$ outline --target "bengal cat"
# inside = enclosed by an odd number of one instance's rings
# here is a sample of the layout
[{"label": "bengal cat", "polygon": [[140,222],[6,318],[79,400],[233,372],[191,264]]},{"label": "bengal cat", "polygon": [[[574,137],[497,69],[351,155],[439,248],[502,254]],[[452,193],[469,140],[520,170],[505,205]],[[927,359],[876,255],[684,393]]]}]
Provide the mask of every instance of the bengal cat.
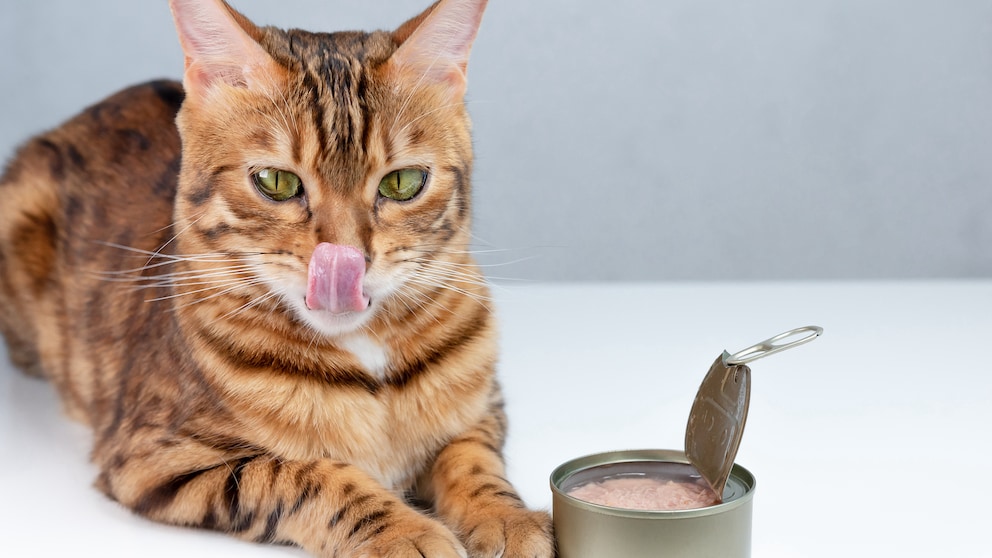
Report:
[{"label": "bengal cat", "polygon": [[487,0],[441,0],[394,31],[319,33],[256,26],[221,0],[170,0],[186,62],[183,83],[158,81],[132,87],[89,108],[60,127],[25,143],[0,179],[0,326],[15,364],[52,382],[68,414],[93,428],[98,489],[138,514],[165,523],[220,530],[254,541],[295,544],[320,557],[545,557],[554,555],[548,514],[526,509],[506,477],[501,452],[507,425],[496,377],[496,330],[485,283],[469,252],[472,147],[465,103],[466,65]]}]

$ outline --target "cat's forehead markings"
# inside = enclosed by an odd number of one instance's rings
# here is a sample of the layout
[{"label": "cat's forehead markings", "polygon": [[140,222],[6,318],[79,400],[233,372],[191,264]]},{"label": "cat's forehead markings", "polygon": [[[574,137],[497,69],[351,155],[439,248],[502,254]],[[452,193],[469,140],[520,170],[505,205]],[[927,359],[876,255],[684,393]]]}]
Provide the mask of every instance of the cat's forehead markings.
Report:
[{"label": "cat's forehead markings", "polygon": [[386,158],[389,166],[413,166],[422,165],[431,166],[427,163],[431,160],[431,151],[426,149],[422,141],[418,142],[416,138],[411,136],[409,129],[392,137],[388,145],[389,151]]},{"label": "cat's forehead markings", "polygon": [[248,164],[260,167],[271,167],[289,170],[294,170],[301,164],[300,153],[303,147],[301,137],[290,126],[289,124],[274,124],[266,130],[264,136],[260,132],[257,137],[265,137],[268,141],[264,143],[257,141],[250,145],[245,151]]}]

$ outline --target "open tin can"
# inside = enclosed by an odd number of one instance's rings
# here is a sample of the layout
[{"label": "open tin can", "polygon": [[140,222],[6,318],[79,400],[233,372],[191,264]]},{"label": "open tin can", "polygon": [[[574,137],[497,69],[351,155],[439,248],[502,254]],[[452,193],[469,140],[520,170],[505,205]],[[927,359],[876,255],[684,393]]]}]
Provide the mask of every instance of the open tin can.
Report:
[{"label": "open tin can", "polygon": [[812,341],[824,331],[819,326],[805,326],[778,335],[733,354],[724,351],[712,364],[697,393],[686,428],[685,450],[637,450],[606,452],[573,459],[556,468],[550,477],[555,534],[560,558],[749,558],[751,553],[752,505],[756,483],[753,474],[734,462],[748,412],[750,388],[749,362]]},{"label": "open tin can", "polygon": [[723,492],[722,503],[693,509],[650,511],[607,506],[585,501],[567,494],[572,488],[608,474],[637,474],[660,465],[671,464],[678,468],[690,464],[683,451],[672,450],[629,450],[595,454],[568,461],[554,470],[550,479],[553,496],[553,519],[560,558],[746,558],[750,556],[752,503],[756,483],[753,475],[743,467],[734,464]]}]

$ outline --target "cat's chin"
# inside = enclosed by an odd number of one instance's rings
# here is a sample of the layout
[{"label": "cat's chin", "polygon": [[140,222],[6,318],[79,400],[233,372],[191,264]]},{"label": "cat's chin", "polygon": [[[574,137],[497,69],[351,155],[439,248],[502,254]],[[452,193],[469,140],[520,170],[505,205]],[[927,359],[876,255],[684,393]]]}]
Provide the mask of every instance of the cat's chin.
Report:
[{"label": "cat's chin", "polygon": [[357,331],[369,321],[373,314],[373,304],[370,300],[369,305],[363,310],[337,313],[326,310],[311,310],[304,304],[297,304],[297,312],[309,326],[323,334],[332,337],[344,335]]}]

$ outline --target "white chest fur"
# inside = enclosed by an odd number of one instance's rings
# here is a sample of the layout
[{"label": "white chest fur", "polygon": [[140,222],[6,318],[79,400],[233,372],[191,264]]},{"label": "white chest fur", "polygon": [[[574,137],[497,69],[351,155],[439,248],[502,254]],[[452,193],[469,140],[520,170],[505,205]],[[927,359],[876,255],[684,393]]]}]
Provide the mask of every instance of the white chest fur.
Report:
[{"label": "white chest fur", "polygon": [[389,364],[389,358],[388,351],[385,347],[366,335],[357,334],[345,337],[341,341],[342,347],[355,356],[365,371],[372,375],[378,379],[382,379]]}]

